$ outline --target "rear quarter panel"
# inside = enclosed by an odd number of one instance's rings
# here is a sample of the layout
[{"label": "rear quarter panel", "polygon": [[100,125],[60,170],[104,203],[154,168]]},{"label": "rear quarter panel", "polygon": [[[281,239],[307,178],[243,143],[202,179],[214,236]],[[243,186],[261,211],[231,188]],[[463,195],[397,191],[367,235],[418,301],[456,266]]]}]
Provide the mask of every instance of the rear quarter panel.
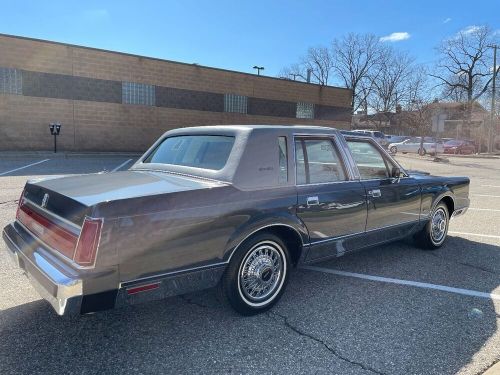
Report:
[{"label": "rear quarter panel", "polygon": [[133,281],[145,277],[176,272],[195,268],[221,264],[227,262],[236,246],[251,232],[269,223],[282,222],[296,226],[300,225],[294,213],[297,198],[294,187],[246,191],[239,190],[230,184],[218,187],[146,197],[122,202],[115,202],[106,208],[107,214],[113,216],[113,238],[117,248],[121,282]]},{"label": "rear quarter panel", "polygon": [[425,176],[417,176],[422,190],[422,195],[421,218],[428,218],[436,204],[437,204],[445,197],[452,197],[454,204],[454,210],[464,208],[469,206],[469,185],[470,181],[468,177],[447,177]]}]

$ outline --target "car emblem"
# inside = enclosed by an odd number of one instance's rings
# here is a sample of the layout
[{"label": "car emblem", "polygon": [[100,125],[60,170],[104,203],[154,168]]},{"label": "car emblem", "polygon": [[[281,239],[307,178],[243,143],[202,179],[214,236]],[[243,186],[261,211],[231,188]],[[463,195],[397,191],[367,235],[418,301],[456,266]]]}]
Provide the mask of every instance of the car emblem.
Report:
[{"label": "car emblem", "polygon": [[42,208],[46,208],[48,201],[49,198],[49,194],[47,193],[45,193],[43,198],[42,201],[41,206]]}]

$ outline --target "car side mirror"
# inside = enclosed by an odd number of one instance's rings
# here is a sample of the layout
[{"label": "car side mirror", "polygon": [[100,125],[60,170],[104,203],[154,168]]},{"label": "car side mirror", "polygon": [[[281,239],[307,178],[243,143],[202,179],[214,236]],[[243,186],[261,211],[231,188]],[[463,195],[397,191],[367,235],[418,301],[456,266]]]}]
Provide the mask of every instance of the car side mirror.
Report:
[{"label": "car side mirror", "polygon": [[399,179],[401,175],[401,171],[399,167],[393,167],[391,173],[391,177],[397,179]]}]

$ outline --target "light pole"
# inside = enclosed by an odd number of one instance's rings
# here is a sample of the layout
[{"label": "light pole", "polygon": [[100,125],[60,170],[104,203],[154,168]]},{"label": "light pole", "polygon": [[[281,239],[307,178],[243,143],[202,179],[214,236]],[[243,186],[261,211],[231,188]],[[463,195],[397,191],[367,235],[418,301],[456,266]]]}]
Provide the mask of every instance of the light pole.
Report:
[{"label": "light pole", "polygon": [[256,69],[258,73],[259,77],[260,75],[260,71],[265,69],[264,68],[263,66],[258,66],[256,65],[252,68],[255,69]]},{"label": "light pole", "polygon": [[493,67],[492,90],[492,96],[490,116],[490,124],[488,132],[488,150],[489,154],[492,150],[492,146],[494,141],[493,139],[494,135],[493,133],[495,108],[496,81],[497,67],[496,61],[497,51],[498,45],[490,45],[487,47],[493,48],[494,52]]}]

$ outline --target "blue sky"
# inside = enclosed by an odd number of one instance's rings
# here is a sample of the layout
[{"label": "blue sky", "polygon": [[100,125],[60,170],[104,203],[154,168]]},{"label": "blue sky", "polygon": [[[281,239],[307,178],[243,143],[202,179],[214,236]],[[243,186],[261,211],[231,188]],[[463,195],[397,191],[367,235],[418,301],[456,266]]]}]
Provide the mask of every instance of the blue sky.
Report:
[{"label": "blue sky", "polygon": [[441,40],[468,26],[488,24],[495,29],[500,29],[500,0],[451,1],[404,0],[396,1],[316,1],[229,1],[225,0],[133,1],[13,1],[0,1],[2,12],[0,33],[19,35],[119,51],[247,72],[256,64],[265,66],[264,74],[275,76],[282,67],[298,60],[309,46],[326,45],[334,38],[349,32],[372,33],[383,37],[395,33],[402,40],[385,42],[410,52],[418,61],[431,64],[436,59],[434,48]]}]

